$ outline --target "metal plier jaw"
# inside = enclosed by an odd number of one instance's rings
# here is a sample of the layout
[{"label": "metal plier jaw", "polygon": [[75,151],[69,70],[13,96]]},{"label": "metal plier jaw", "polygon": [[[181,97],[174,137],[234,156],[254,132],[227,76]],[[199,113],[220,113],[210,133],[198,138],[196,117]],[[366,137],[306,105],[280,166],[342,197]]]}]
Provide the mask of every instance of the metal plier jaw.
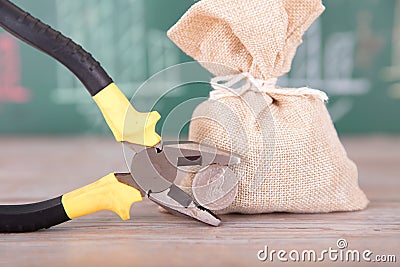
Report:
[{"label": "metal plier jaw", "polygon": [[176,142],[165,142],[154,147],[140,148],[140,146],[131,146],[137,153],[132,159],[130,167],[131,173],[136,187],[140,188],[141,193],[154,202],[166,209],[172,213],[185,215],[210,225],[217,226],[221,223],[221,220],[209,210],[203,207],[199,204],[188,194],[174,183],[179,173],[182,175],[188,175],[193,172],[193,168],[186,168],[196,166],[199,168],[204,168],[213,164],[224,166],[240,163],[240,158],[227,151],[190,141],[182,142]]}]

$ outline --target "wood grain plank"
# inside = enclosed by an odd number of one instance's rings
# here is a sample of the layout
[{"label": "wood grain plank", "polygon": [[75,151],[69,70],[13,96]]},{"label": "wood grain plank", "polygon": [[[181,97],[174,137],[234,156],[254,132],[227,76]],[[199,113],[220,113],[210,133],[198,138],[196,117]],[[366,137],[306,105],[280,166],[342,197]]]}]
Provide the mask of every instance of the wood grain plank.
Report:
[{"label": "wood grain plank", "polygon": [[[360,183],[371,201],[367,209],[359,212],[341,212],[326,214],[297,214],[279,213],[256,215],[223,215],[223,226],[215,228],[187,219],[160,212],[155,204],[146,200],[135,204],[131,211],[132,220],[123,222],[112,212],[102,212],[74,220],[48,230],[34,233],[0,235],[0,266],[205,266],[252,266],[273,264],[269,262],[258,262],[256,253],[266,245],[272,249],[300,250],[307,249],[320,250],[336,246],[337,238],[345,238],[351,249],[369,249],[378,254],[395,254],[400,261],[400,180],[398,175],[400,167],[400,138],[390,137],[371,137],[367,138],[345,138],[344,142],[350,157],[359,165]],[[0,199],[1,203],[17,203],[41,200],[64,193],[93,181],[114,170],[125,171],[124,159],[120,145],[107,138],[0,138]],[[335,264],[327,261],[322,265]],[[273,262],[278,265],[287,263]]]}]

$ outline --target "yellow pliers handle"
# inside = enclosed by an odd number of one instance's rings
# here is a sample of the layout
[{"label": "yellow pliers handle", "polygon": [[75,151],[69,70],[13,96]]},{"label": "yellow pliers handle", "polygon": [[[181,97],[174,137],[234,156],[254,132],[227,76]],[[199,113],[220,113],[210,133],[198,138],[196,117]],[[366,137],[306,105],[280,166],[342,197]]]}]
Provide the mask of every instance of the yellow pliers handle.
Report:
[{"label": "yellow pliers handle", "polygon": [[[117,141],[123,141],[144,146],[153,146],[159,143],[161,138],[155,131],[155,126],[160,117],[157,112],[143,113],[136,111],[128,100],[97,61],[91,55],[69,38],[40,21],[7,0],[0,0],[0,24],[5,30],[34,47],[46,53],[64,65],[80,79],[98,106]],[[115,212],[123,219],[128,219],[131,204],[142,199],[140,190],[131,184],[122,181],[114,174],[110,174],[94,183],[59,197],[42,202],[23,205],[6,205],[0,206],[0,232],[24,232],[47,228],[65,221],[101,210],[111,210]]]},{"label": "yellow pliers handle", "polygon": [[0,233],[31,232],[46,228],[89,214],[104,210],[109,210],[114,212],[119,215],[121,219],[126,220],[130,218],[129,212],[132,204],[142,200],[142,195],[139,190],[124,182],[129,174],[116,174],[112,173],[95,182],[74,191],[52,199],[35,203],[20,205],[0,205]]},{"label": "yellow pliers handle", "polygon": [[7,0],[0,0],[0,23],[3,28],[12,34],[25,42],[49,55],[64,65],[75,74],[84,85],[99,107],[106,121],[113,133],[117,141],[124,141],[145,146],[153,146],[160,142],[160,137],[155,131],[155,125],[161,116],[155,111],[148,113],[143,113],[136,111],[118,87],[113,82],[111,78],[96,60],[91,55],[69,38],[40,21]]},{"label": "yellow pliers handle", "polygon": [[92,97],[100,109],[104,117],[114,136],[119,143],[123,141],[144,146],[153,146],[157,144],[161,141],[161,137],[155,132],[155,127],[160,117],[159,113],[155,111],[148,113],[137,112],[121,91],[113,82],[104,88]]},{"label": "yellow pliers handle", "polygon": [[109,210],[119,215],[122,220],[126,220],[130,218],[130,208],[133,203],[142,201],[142,197],[141,192],[131,186],[124,183],[119,180],[122,176],[131,174],[116,174],[112,173],[93,183],[66,194],[61,197],[61,203],[64,210],[69,219],[73,219],[103,210]]}]

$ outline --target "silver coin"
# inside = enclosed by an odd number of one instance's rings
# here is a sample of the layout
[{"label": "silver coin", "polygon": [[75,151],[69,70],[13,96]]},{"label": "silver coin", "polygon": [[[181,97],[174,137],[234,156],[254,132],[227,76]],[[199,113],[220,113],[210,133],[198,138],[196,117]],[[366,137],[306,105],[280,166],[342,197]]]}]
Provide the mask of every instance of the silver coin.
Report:
[{"label": "silver coin", "polygon": [[206,168],[196,173],[195,177],[192,184],[192,189],[193,195],[197,202],[201,205],[211,210],[221,210],[228,207],[234,200],[237,194],[238,188],[238,181],[234,173],[228,167],[224,166],[215,165],[211,165]]}]

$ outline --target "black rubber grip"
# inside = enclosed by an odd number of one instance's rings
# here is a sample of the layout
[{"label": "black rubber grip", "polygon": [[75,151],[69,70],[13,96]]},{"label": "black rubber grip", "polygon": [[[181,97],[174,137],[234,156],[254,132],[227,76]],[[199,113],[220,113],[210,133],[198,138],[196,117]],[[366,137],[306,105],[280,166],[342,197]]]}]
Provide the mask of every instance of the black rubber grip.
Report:
[{"label": "black rubber grip", "polygon": [[50,26],[43,23],[7,0],[0,0],[0,24],[4,29],[25,42],[49,55],[61,63],[77,76],[92,96],[96,95],[100,91],[112,82],[111,78],[96,60],[86,51],[69,38],[66,37],[61,33],[51,28]]},{"label": "black rubber grip", "polygon": [[0,233],[10,233],[31,232],[51,227],[70,220],[64,209],[61,201],[62,197],[61,196],[56,198],[41,202],[23,205],[0,205]]}]

